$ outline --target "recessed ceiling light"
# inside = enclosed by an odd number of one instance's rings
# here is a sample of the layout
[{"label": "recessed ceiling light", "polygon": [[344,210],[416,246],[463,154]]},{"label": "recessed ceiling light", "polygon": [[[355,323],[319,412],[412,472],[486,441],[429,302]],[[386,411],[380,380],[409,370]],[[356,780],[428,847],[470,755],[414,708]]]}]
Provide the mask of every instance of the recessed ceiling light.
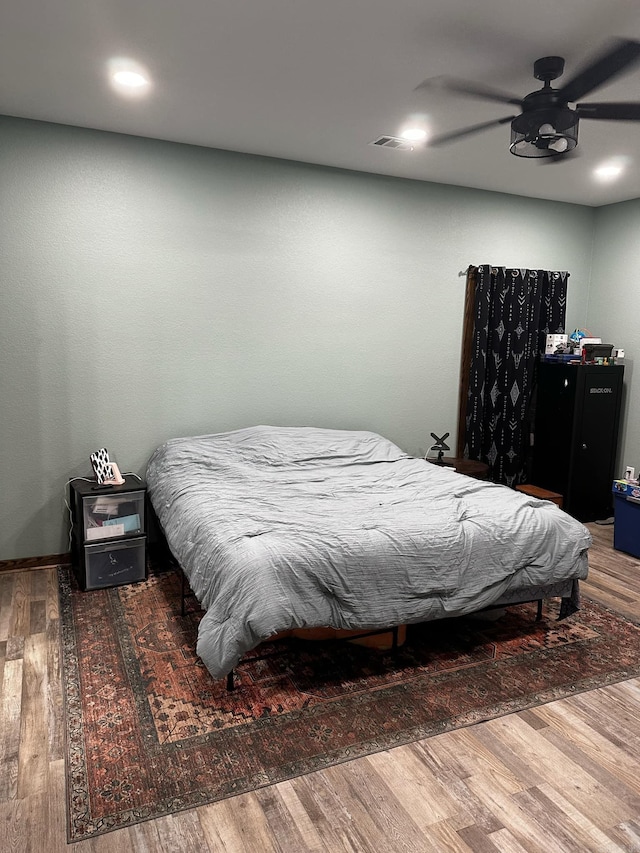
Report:
[{"label": "recessed ceiling light", "polygon": [[426,139],[427,133],[424,129],[416,127],[408,127],[401,132],[401,137],[408,140],[415,141],[422,141]]},{"label": "recessed ceiling light", "polygon": [[594,171],[595,176],[600,179],[605,180],[609,180],[614,178],[620,175],[623,169],[619,166],[615,166],[611,165],[609,166],[604,166],[599,168]]},{"label": "recessed ceiling light", "polygon": [[406,116],[398,133],[399,138],[420,145],[426,142],[429,136],[429,131],[430,123],[428,115],[420,112],[411,114]]},{"label": "recessed ceiling light", "polygon": [[121,57],[113,58],[107,63],[108,73],[111,84],[116,91],[124,95],[137,97],[146,94],[151,87],[150,76],[145,68],[139,63],[133,60]]},{"label": "recessed ceiling light", "polygon": [[620,176],[623,173],[626,163],[622,158],[618,158],[604,163],[593,171],[594,176],[601,181],[609,181],[614,180]]},{"label": "recessed ceiling light", "polygon": [[134,71],[118,71],[112,75],[113,82],[117,85],[133,89],[141,87],[148,86],[150,82],[141,74]]}]

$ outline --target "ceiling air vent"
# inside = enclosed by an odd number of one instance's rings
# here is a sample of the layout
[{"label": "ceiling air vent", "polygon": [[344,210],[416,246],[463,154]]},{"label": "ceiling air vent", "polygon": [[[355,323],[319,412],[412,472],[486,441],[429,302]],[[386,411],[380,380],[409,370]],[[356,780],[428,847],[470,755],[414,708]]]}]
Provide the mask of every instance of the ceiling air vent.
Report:
[{"label": "ceiling air vent", "polygon": [[401,138],[385,135],[378,138],[369,144],[374,146],[381,147],[391,148],[399,150],[413,150],[414,144],[410,141]]}]

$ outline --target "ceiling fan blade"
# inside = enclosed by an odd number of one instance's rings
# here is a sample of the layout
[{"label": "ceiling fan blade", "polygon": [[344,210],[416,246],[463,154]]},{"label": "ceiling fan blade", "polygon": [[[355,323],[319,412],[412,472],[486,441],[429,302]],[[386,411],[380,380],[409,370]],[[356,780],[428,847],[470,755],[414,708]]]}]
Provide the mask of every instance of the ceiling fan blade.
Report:
[{"label": "ceiling fan blade", "polygon": [[640,41],[616,39],[612,46],[588,65],[557,91],[558,98],[565,102],[575,102],[579,99],[629,68],[640,59]]},{"label": "ceiling fan blade", "polygon": [[513,120],[516,116],[509,116],[489,121],[463,128],[431,138],[427,140],[427,147],[435,147],[456,140],[465,136],[474,134],[493,127],[504,124]]},{"label": "ceiling fan blade", "polygon": [[455,78],[443,76],[426,79],[414,89],[414,91],[431,90],[445,90],[480,98],[496,102],[514,104],[518,106],[522,106],[522,99],[509,93],[505,93],[487,86]]},{"label": "ceiling fan blade", "polygon": [[611,102],[607,103],[581,103],[576,105],[576,111],[581,119],[595,119],[629,121],[640,121],[640,103],[630,102]]}]

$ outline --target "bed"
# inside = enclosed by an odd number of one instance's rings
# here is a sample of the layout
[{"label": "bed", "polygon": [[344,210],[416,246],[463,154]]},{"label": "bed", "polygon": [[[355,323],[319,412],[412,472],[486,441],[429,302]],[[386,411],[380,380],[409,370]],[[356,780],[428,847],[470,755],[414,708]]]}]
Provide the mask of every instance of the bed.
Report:
[{"label": "bed", "polygon": [[578,604],[578,581],[588,576],[587,553],[591,541],[588,529],[554,505],[490,482],[480,481],[409,455],[378,433],[301,427],[259,426],[217,434],[173,439],[156,449],[149,461],[146,474],[150,500],[169,547],[205,612],[199,626],[197,653],[215,679],[229,674],[244,654],[272,636],[296,629],[320,628],[372,630],[461,615],[512,602],[561,596],[565,615]]}]

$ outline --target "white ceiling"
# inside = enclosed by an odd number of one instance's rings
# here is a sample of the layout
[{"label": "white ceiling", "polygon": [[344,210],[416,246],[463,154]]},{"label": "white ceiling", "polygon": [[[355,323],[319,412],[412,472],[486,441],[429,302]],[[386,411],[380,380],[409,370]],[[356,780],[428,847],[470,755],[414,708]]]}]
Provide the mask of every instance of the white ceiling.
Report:
[{"label": "white ceiling", "polygon": [[[580,158],[547,166],[509,154],[509,124],[440,148],[402,152],[369,146],[381,134],[396,134],[411,113],[425,114],[434,134],[513,113],[514,108],[448,93],[413,93],[424,78],[446,74],[481,82],[521,96],[542,86],[531,74],[534,60],[553,53],[566,57],[565,81],[613,35],[640,39],[640,3],[629,0],[63,0],[3,0],[0,11],[0,112],[4,114],[403,177],[595,205],[640,197],[640,123],[580,121]],[[124,99],[108,87],[106,61],[117,56],[131,57],[148,68],[154,87],[145,99]],[[640,65],[630,72],[582,100],[640,100]],[[629,157],[631,166],[621,180],[603,185],[593,180],[591,169],[611,155]]]}]

